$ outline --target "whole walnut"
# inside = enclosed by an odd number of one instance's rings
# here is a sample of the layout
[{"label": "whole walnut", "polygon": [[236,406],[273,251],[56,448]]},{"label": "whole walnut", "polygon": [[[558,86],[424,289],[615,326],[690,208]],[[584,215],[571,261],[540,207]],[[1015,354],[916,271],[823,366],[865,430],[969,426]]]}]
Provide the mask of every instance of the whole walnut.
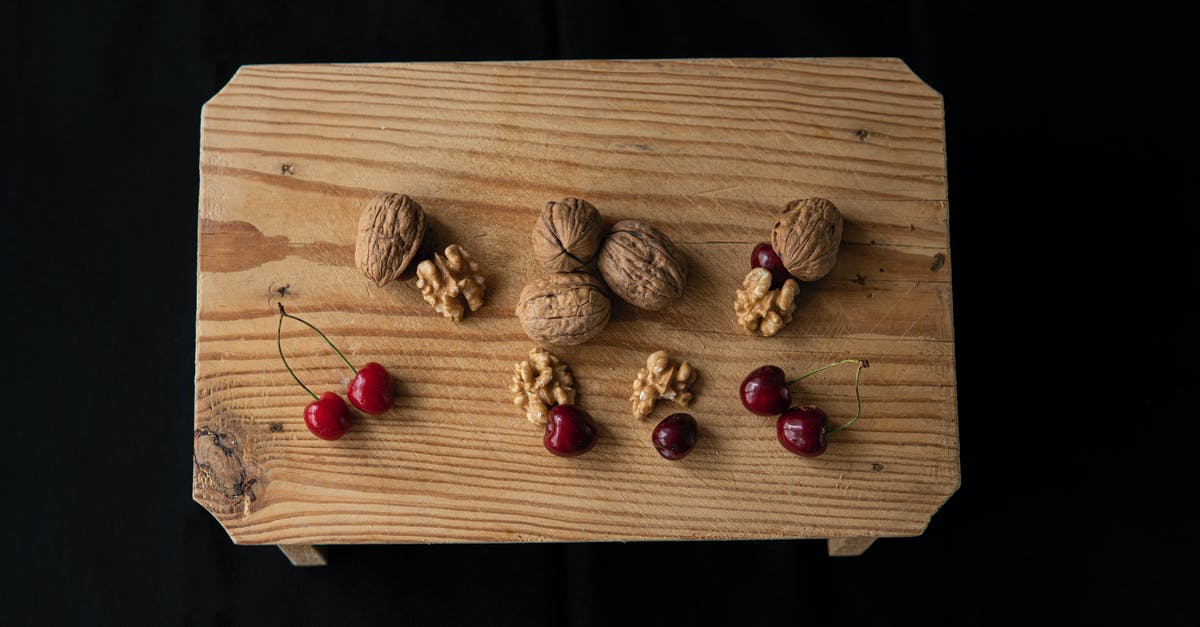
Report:
[{"label": "whole walnut", "polygon": [[516,313],[527,336],[534,341],[563,345],[571,345],[583,343],[600,332],[609,321],[611,309],[611,303],[598,279],[587,273],[554,273],[546,276],[527,285],[522,291],[516,309]]},{"label": "whole walnut", "polygon": [[557,202],[551,201],[541,211],[533,231],[532,243],[535,256],[550,271],[567,272],[580,270],[592,262],[599,248],[604,233],[601,219],[596,207],[584,200],[569,197]]},{"label": "whole walnut", "polygon": [[683,294],[688,272],[686,261],[667,236],[649,224],[635,220],[623,220],[613,225],[599,251],[598,267],[610,289],[623,300],[640,308],[653,311],[661,310]]},{"label": "whole walnut", "polygon": [[423,209],[416,201],[403,194],[389,193],[378,195],[370,201],[360,216],[355,253],[355,263],[359,270],[380,287],[393,280],[410,278],[415,268],[413,260],[417,256],[426,233],[426,221]]},{"label": "whole walnut", "polygon": [[809,198],[792,201],[778,214],[772,231],[771,244],[790,274],[796,278],[805,281],[815,281],[825,276],[834,267],[843,231],[843,217],[832,201],[821,198]]}]

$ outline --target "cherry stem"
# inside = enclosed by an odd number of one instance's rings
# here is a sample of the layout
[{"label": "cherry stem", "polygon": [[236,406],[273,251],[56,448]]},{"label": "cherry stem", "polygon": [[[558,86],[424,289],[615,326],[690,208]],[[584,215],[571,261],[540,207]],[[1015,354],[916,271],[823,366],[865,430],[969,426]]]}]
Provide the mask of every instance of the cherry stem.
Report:
[{"label": "cherry stem", "polygon": [[859,367],[866,367],[867,362],[856,359],[847,359],[825,365],[802,375],[795,379],[786,383],[788,387],[810,376],[823,371],[840,365],[851,364],[863,364]]},{"label": "cherry stem", "polygon": [[788,387],[812,375],[836,366],[850,364],[858,364],[855,376],[855,392],[857,408],[855,416],[845,423],[827,431],[827,435],[831,435],[851,425],[860,417],[861,413],[860,378],[862,369],[870,366],[868,360],[847,359],[825,365],[802,375],[786,384]]},{"label": "cherry stem", "polygon": [[295,320],[307,326],[318,334],[338,355],[345,363],[351,371],[357,373],[357,371],[344,355],[326,336],[320,329],[308,322],[300,318],[286,312],[282,303],[277,303],[278,305],[281,317],[280,323],[282,323],[282,318],[285,317]]},{"label": "cherry stem", "polygon": [[861,400],[859,383],[862,369],[870,365],[866,360],[861,360],[855,374],[855,391],[857,408],[855,416],[847,422],[840,425],[827,432],[827,435],[831,435],[839,431],[848,427],[856,421],[861,416]]},{"label": "cherry stem", "polygon": [[299,385],[316,400],[319,400],[317,396],[306,386],[302,383],[298,377],[290,367],[282,350],[281,339],[281,332],[283,317],[281,314],[277,331],[277,349],[278,347],[280,357],[288,371]]}]

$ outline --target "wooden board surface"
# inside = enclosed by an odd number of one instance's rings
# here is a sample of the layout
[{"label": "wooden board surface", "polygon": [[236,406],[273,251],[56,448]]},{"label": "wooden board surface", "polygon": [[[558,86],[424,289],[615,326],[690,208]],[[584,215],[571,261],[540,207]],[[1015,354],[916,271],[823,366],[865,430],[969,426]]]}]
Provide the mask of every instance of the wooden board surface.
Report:
[{"label": "wooden board surface", "polygon": [[[718,59],[714,60],[246,66],[202,110],[194,498],[217,517],[236,543],[286,544],[895,536],[918,535],[960,482],[942,98],[896,59]],[[555,350],[575,369],[582,406],[596,418],[602,433],[594,451],[576,460],[551,457],[506,390],[513,366],[531,347],[513,313],[521,287],[538,273],[527,247],[534,218],[544,202],[572,194],[593,201],[608,222],[637,217],[658,225],[684,250],[692,271],[684,299],[658,314],[619,304],[607,329],[589,344]],[[487,305],[457,325],[436,315],[410,283],[377,288],[353,268],[357,217],[369,197],[394,190],[418,198],[443,241],[462,243],[485,265]],[[776,338],[749,337],[736,325],[731,305],[755,243],[769,239],[773,213],[790,199],[809,196],[832,198],[846,218],[843,248],[831,276],[802,288],[796,320]],[[357,364],[378,360],[400,380],[395,408],[381,417],[358,417],[350,433],[332,444],[309,436],[300,416],[309,399],[284,370],[275,351],[276,303],[320,326]],[[772,362],[794,373],[847,356],[871,360],[863,375],[863,419],[834,437],[825,456],[808,460],[788,454],[775,440],[774,420],[750,415],[739,404],[736,386],[752,368]],[[645,423],[629,417],[627,396],[647,353],[664,348],[689,359],[702,374],[691,411],[702,425],[699,446],[683,463],[663,461],[648,442],[654,424],[677,408],[663,401]],[[349,373],[309,330],[285,323],[284,342],[295,370],[314,390],[344,392]],[[796,387],[797,397],[825,408],[837,423],[854,413],[853,367],[820,374]]]}]

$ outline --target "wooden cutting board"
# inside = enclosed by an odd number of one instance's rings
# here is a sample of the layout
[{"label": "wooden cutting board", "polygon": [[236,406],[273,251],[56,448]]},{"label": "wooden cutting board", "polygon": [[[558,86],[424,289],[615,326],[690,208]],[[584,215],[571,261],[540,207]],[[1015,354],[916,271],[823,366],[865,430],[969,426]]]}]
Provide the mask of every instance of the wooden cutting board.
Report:
[{"label": "wooden cutting board", "polygon": [[[193,495],[240,544],[582,541],[657,539],[858,538],[917,535],[959,484],[943,100],[898,60],[854,58],[246,66],[202,109]],[[506,390],[513,368],[531,347],[513,312],[521,287],[539,273],[528,245],[535,216],[547,200],[580,196],[596,204],[607,222],[639,217],[660,227],[685,253],[692,270],[684,298],[656,314],[618,303],[604,333],[585,345],[554,350],[575,369],[581,402],[602,432],[594,451],[575,460],[551,457]],[[436,315],[410,283],[377,288],[354,268],[357,217],[369,197],[388,190],[417,198],[444,242],[461,242],[483,265],[488,287],[486,306],[457,324]],[[790,200],[810,196],[830,197],[846,216],[844,243],[832,275],[802,288],[796,320],[773,339],[747,335],[736,324],[731,305],[755,243],[769,239],[773,213]],[[275,340],[278,302],[324,329],[356,365],[378,360],[399,379],[396,406],[381,417],[357,416],[349,434],[332,443],[311,437],[301,419],[308,399],[279,361]],[[834,436],[824,456],[804,460],[785,451],[776,441],[774,419],[752,416],[739,405],[737,386],[748,371],[770,362],[794,374],[849,356],[864,359],[862,420]],[[701,373],[692,413],[702,426],[699,445],[682,463],[662,460],[648,442],[654,424],[679,408],[661,401],[647,422],[631,419],[627,397],[647,354],[660,348],[689,359]],[[283,343],[296,372],[313,390],[344,393],[349,372],[315,335],[299,324],[284,324]],[[819,374],[795,387],[799,400],[822,406],[837,424],[854,414],[852,366]],[[860,540],[831,543],[833,551],[855,552]]]}]

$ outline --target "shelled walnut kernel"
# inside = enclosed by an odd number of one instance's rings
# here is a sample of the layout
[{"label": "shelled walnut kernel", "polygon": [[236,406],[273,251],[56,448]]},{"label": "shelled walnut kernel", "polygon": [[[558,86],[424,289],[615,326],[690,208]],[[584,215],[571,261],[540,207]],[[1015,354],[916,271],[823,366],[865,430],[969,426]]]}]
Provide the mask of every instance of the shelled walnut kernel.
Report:
[{"label": "shelled walnut kernel", "polygon": [[795,306],[795,299],[798,289],[798,281],[788,278],[778,290],[770,290],[772,274],[764,268],[753,268],[744,280],[743,287],[737,291],[734,307],[739,325],[751,333],[757,331],[764,336],[773,336],[791,321]]},{"label": "shelled walnut kernel", "polygon": [[697,378],[697,374],[688,361],[673,362],[666,351],[657,351],[649,356],[645,366],[639,372],[633,386],[633,392],[630,398],[633,416],[638,419],[643,419],[649,415],[656,401],[660,398],[671,400],[684,407],[688,406],[693,396],[691,389]]},{"label": "shelled walnut kernel", "polygon": [[422,261],[417,267],[417,286],[420,290],[425,301],[434,307],[435,311],[457,322],[461,320],[464,314],[464,307],[459,297],[461,296],[471,311],[476,311],[482,306],[486,288],[485,280],[480,271],[479,266],[461,246],[453,244],[445,248],[444,253],[434,253],[432,260]]},{"label": "shelled walnut kernel", "polygon": [[548,419],[549,407],[558,404],[574,404],[576,395],[573,378],[569,367],[554,355],[539,347],[531,349],[527,360],[515,364],[513,377],[508,389],[515,395],[513,400],[515,405],[525,410],[527,419],[536,425],[545,425]]}]

